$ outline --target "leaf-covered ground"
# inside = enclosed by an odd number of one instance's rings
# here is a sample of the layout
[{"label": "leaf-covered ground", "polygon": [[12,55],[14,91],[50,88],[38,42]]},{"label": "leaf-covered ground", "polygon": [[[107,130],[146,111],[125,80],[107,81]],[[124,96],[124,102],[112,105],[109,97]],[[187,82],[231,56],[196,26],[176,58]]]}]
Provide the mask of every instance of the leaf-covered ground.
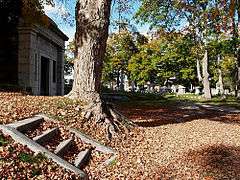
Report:
[{"label": "leaf-covered ground", "polygon": [[[198,108],[193,105],[177,103],[161,103],[155,102],[148,103],[139,101],[134,103],[128,103],[119,105],[119,109],[127,116],[140,126],[134,129],[128,134],[123,134],[117,139],[110,143],[105,138],[105,132],[102,125],[86,122],[80,117],[81,107],[81,103],[72,101],[61,97],[39,97],[22,95],[19,93],[0,93],[0,122],[5,124],[11,122],[39,113],[45,113],[65,124],[76,127],[87,134],[100,141],[111,146],[119,152],[117,159],[109,167],[105,168],[94,166],[87,169],[89,175],[91,179],[240,179],[240,115],[221,113]],[[9,137],[0,138],[0,177],[6,175],[15,179],[27,171],[29,177],[37,179],[49,179],[49,169],[51,169],[51,176],[53,176],[64,179],[65,172],[52,162],[43,158],[37,160],[27,148],[13,142],[9,138]],[[10,167],[16,167],[16,170],[9,171]],[[31,162],[27,162],[29,154]],[[7,154],[8,159],[4,158],[4,154]],[[47,163],[47,168],[43,165]],[[78,178],[73,176],[69,175],[73,178]]]}]

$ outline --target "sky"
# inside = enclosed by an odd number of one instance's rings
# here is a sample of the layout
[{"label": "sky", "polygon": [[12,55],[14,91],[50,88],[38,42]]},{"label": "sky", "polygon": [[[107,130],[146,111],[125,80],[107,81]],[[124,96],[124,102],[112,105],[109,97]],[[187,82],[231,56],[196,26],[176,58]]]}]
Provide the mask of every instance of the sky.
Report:
[{"label": "sky", "polygon": [[[75,32],[75,27],[74,16],[75,6],[76,0],[71,0],[65,1],[65,4],[61,4],[57,2],[60,2],[56,0],[55,5],[54,7],[45,5],[44,8],[45,12],[49,17],[53,19],[60,29],[69,37],[69,41],[73,40]],[[148,32],[149,26],[150,25],[143,25],[135,24],[137,23],[133,20],[132,19],[133,14],[134,14],[140,5],[139,3],[135,2],[134,2],[131,7],[132,7],[131,14],[127,15],[128,18],[131,19],[131,23],[137,28],[140,33],[145,34]],[[112,16],[113,18],[116,17],[116,12],[112,11]],[[110,33],[115,31],[112,26],[111,28],[110,26]],[[66,18],[66,20],[63,19]]]}]

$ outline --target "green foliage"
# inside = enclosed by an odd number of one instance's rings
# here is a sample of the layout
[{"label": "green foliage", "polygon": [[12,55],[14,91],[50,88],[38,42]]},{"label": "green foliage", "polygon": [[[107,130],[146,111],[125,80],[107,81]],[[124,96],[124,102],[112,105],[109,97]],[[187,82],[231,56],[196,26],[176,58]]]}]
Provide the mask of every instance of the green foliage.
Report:
[{"label": "green foliage", "polygon": [[221,63],[221,68],[224,74],[224,77],[225,87],[227,87],[233,90],[235,89],[237,80],[237,74],[236,61],[234,57],[232,56],[225,56],[222,62]]},{"label": "green foliage", "polygon": [[179,13],[179,9],[175,7],[177,7],[177,3],[174,2],[176,1],[162,1],[160,2],[156,0],[141,0],[141,5],[138,11],[135,16],[135,17],[138,21],[143,23],[146,22],[150,23],[152,27],[162,27],[166,29],[172,29],[176,26],[177,26],[181,23],[181,19],[182,15]]},{"label": "green foliage", "polygon": [[[234,45],[237,41],[232,39],[227,39],[221,36],[217,39],[215,39],[208,43],[209,54],[210,62],[210,72],[212,77],[215,82],[215,84],[218,80],[218,69],[222,69],[221,70],[224,75],[224,84],[225,88],[230,88],[232,91],[235,88],[237,80],[237,64],[236,59],[234,56]],[[217,62],[217,58],[218,54],[220,57],[220,62]]]},{"label": "green foliage", "polygon": [[[233,0],[222,1],[218,0],[214,1],[203,0],[189,1],[173,1],[141,0],[141,5],[135,17],[139,22],[151,24],[154,28],[159,29],[163,28],[168,32],[184,31],[184,33],[190,34],[192,42],[194,42],[194,45],[190,46],[183,45],[182,47],[171,47],[174,49],[171,53],[165,56],[169,63],[173,58],[179,73],[182,79],[194,79],[194,70],[191,68],[185,68],[184,64],[197,58],[200,60],[204,49],[207,49],[209,53],[209,61],[210,69],[209,73],[213,83],[218,82],[218,77],[219,69],[223,71],[224,77],[224,84],[233,87],[234,85],[234,81],[237,81],[236,76],[236,62],[239,52],[237,53],[239,44],[238,27],[240,12],[239,13],[240,1],[231,1]],[[166,66],[162,65],[162,69],[167,70],[160,73],[162,77],[166,77],[171,74]],[[190,55],[188,60],[184,55],[184,51],[187,52],[190,47],[192,54]],[[175,58],[181,54],[185,58],[181,59]],[[218,61],[217,62],[219,55],[221,58],[221,66]],[[225,60],[231,57],[231,61]],[[177,48],[180,51],[175,51]],[[235,59],[232,58],[234,54]]]},{"label": "green foliage", "polygon": [[132,56],[128,66],[128,71],[129,69],[131,79],[135,81],[140,85],[142,85],[148,81],[152,81],[154,80],[154,76],[156,76],[156,72],[157,68],[156,63],[156,57],[155,57],[157,52],[156,48],[158,48],[158,42],[150,42],[150,43],[140,46],[138,52]]},{"label": "green foliage", "polygon": [[34,157],[28,154],[24,153],[20,153],[19,155],[19,159],[23,162],[33,163],[34,161]]},{"label": "green foliage", "polygon": [[128,62],[129,60],[136,50],[137,50],[134,42],[133,37],[130,32],[126,31],[119,32],[121,33],[111,35],[108,40],[107,47],[106,57],[105,57],[103,69],[103,80],[104,82],[108,82],[118,77],[120,72],[122,72],[126,74],[128,74],[128,68],[127,70]]},{"label": "green foliage", "polygon": [[193,49],[196,46],[189,35],[184,35],[180,33],[170,33],[163,30],[158,32],[160,37],[156,39],[149,42],[145,36],[138,34],[135,36],[126,31],[124,31],[119,34],[115,34],[109,38],[107,49],[107,55],[105,59],[104,65],[103,78],[104,82],[109,82],[114,81],[117,77],[119,71],[123,72],[128,75],[129,80],[135,82],[139,85],[143,85],[147,83],[147,82],[156,83],[163,85],[165,81],[172,77],[176,77],[179,83],[188,84],[191,80],[193,84],[196,79],[196,71],[195,66],[196,58],[196,54]]},{"label": "green foliage", "polygon": [[131,59],[128,67],[131,75],[131,79],[135,80],[139,84],[144,84],[148,81],[162,84],[167,80],[172,77],[176,77],[180,83],[184,83],[184,81],[194,81],[196,77],[195,76],[195,61],[194,56],[191,51],[191,47],[194,45],[190,38],[179,33],[162,33],[159,38],[148,43],[140,47],[139,52],[134,55]]}]

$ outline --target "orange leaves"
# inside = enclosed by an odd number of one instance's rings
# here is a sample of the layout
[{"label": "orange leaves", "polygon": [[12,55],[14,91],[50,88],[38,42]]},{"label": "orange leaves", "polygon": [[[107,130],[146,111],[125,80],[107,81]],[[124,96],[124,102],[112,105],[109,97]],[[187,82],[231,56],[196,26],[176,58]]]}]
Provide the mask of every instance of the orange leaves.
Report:
[{"label": "orange leaves", "polygon": [[[86,169],[91,179],[198,179],[203,179],[207,180],[216,179],[235,179],[240,176],[240,150],[239,148],[240,140],[239,136],[240,132],[239,121],[240,123],[240,115],[224,114],[214,112],[203,109],[194,109],[192,105],[182,107],[179,103],[176,104],[151,102],[144,106],[144,102],[132,103],[128,103],[120,108],[125,115],[131,118],[141,126],[145,126],[132,129],[128,134],[122,134],[111,142],[105,141],[105,133],[101,124],[95,124],[90,121],[85,122],[81,119],[80,114],[81,107],[79,102],[74,102],[61,97],[45,97],[23,96],[19,94],[9,93],[0,93],[0,109],[1,123],[17,120],[12,116],[24,117],[41,111],[49,114],[62,123],[80,129],[101,142],[110,144],[118,153],[117,159],[108,167],[104,168],[99,168],[98,164],[98,159],[106,159],[102,155],[95,152],[95,159],[91,163],[91,168]],[[32,177],[33,170],[40,170],[39,179],[55,179],[59,178],[66,179],[74,179],[75,176],[65,171],[50,161],[44,160],[39,164],[34,164],[22,162],[18,159],[20,153],[33,154],[27,148],[14,143],[9,138],[5,138],[11,143],[0,148],[0,156],[2,157],[0,165],[0,177],[16,177]]]}]

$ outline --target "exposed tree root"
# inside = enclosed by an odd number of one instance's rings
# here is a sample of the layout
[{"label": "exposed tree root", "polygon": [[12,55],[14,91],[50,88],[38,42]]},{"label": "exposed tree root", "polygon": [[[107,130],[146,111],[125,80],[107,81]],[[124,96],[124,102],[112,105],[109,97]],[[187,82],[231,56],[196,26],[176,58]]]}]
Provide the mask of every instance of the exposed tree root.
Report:
[{"label": "exposed tree root", "polygon": [[85,101],[86,103],[82,110],[82,116],[87,120],[93,120],[97,123],[102,123],[106,125],[106,133],[108,140],[110,140],[114,137],[116,136],[117,137],[119,133],[128,133],[130,128],[136,126],[135,124],[126,117],[116,110],[116,108],[111,104],[104,102],[98,93],[91,93],[85,94],[81,93],[81,95],[72,91],[66,97],[73,99],[80,99]]}]

